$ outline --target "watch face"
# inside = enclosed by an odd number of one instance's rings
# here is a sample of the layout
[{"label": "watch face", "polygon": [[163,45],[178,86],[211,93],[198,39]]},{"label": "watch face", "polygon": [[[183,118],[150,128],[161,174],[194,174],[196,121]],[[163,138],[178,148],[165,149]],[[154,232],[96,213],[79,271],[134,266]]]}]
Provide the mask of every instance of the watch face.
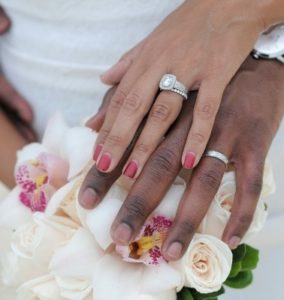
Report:
[{"label": "watch face", "polygon": [[262,34],[259,38],[255,46],[255,50],[266,55],[268,55],[272,58],[275,58],[284,54],[284,26],[279,26],[266,34]]}]

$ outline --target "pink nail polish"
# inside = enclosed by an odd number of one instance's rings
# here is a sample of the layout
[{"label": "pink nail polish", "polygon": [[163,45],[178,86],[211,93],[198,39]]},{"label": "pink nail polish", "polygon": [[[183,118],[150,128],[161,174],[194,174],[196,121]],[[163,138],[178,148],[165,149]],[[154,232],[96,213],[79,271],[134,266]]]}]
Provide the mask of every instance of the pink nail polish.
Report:
[{"label": "pink nail polish", "polygon": [[186,155],[185,160],[183,166],[186,169],[192,169],[194,165],[196,158],[196,157],[195,153],[191,152],[188,152]]},{"label": "pink nail polish", "polygon": [[100,145],[96,145],[93,157],[93,160],[96,162],[100,154],[103,147],[103,144],[98,144]]},{"label": "pink nail polish", "polygon": [[136,161],[130,161],[127,166],[123,174],[128,177],[132,179],[133,178],[134,178],[138,170],[138,165]]},{"label": "pink nail polish", "polygon": [[109,168],[112,160],[111,155],[110,153],[104,153],[101,157],[97,165],[98,170],[103,171],[107,171]]}]

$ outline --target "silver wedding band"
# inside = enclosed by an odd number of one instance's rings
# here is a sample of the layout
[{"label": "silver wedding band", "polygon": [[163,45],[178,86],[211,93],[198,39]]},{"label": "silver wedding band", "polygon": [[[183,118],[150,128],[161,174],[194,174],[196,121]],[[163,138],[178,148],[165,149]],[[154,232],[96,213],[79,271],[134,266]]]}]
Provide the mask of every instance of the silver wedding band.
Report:
[{"label": "silver wedding band", "polygon": [[175,75],[171,74],[164,74],[162,78],[159,85],[160,90],[165,91],[171,91],[176,93],[180,95],[187,100],[189,91],[186,87],[185,85],[178,81]]},{"label": "silver wedding band", "polygon": [[227,167],[229,163],[229,158],[228,160],[227,156],[220,152],[213,150],[207,150],[204,155],[205,156],[215,158],[219,160],[224,163],[226,167]]}]

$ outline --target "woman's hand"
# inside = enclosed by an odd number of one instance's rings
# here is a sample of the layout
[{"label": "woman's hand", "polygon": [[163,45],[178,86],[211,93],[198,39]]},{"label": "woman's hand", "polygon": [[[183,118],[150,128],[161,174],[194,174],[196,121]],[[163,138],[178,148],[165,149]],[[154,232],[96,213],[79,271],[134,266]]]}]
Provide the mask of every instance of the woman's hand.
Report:
[{"label": "woman's hand", "polygon": [[[248,58],[225,91],[220,109],[217,115],[208,148],[224,153],[235,167],[237,183],[237,191],[232,210],[231,218],[223,234],[223,240],[233,248],[237,246],[250,225],[260,193],[262,184],[263,166],[269,148],[276,133],[284,113],[284,67],[275,61],[258,61]],[[135,182],[129,194],[112,227],[112,235],[115,242],[126,244],[138,234],[144,222],[150,214],[158,205],[182,167],[180,161],[184,145],[185,138],[191,122],[194,102],[185,102],[181,114],[164,139],[148,160],[140,176]],[[224,163],[210,157],[203,157],[201,162],[195,170],[180,203],[173,227],[163,247],[163,255],[171,261],[180,258],[186,249],[194,233],[207,211],[213,198],[217,191],[225,170]],[[115,180],[120,176],[123,164],[127,159],[127,154],[115,170],[107,174],[100,173],[95,166],[90,170],[80,191],[79,200],[82,206],[86,208],[94,208],[102,199]]]},{"label": "woman's hand", "polygon": [[[122,57],[120,61],[101,78],[106,83],[113,84],[121,81],[112,99],[96,143],[94,158],[100,171],[105,172],[110,172],[116,167],[126,149],[131,142],[138,127],[148,113],[147,122],[128,160],[125,165],[123,173],[130,178],[137,178],[151,154],[159,144],[170,127],[174,122],[182,109],[183,97],[173,92],[161,91],[157,97],[159,82],[164,74],[169,73],[176,75],[177,79],[191,90],[199,89],[198,95],[194,110],[192,124],[189,131],[181,160],[184,167],[188,169],[194,168],[201,158],[208,141],[220,103],[225,88],[252,49],[259,34],[266,29],[268,23],[264,16],[268,12],[264,8],[266,1],[249,1],[245,0],[231,1],[210,0],[206,1],[188,0],[162,22],[151,35]],[[284,14],[282,9],[283,20]]]}]

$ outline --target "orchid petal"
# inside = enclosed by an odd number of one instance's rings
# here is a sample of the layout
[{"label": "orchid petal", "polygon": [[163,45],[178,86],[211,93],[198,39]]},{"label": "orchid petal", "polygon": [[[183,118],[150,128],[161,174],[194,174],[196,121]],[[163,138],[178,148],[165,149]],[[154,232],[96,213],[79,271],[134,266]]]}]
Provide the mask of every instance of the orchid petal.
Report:
[{"label": "orchid petal", "polygon": [[60,215],[64,215],[64,214],[68,215],[71,219],[78,223],[80,223],[79,216],[78,218],[76,206],[77,194],[81,180],[80,178],[76,178],[59,189],[52,197],[49,202],[45,212],[47,214],[46,215],[50,216],[55,214]]},{"label": "orchid petal", "polygon": [[53,256],[50,263],[49,268],[56,276],[71,278],[87,279],[91,280],[96,264],[103,255],[103,252],[97,244],[92,235],[85,229],[81,228],[76,232],[71,240],[64,246],[56,251]]},{"label": "orchid petal", "polygon": [[141,286],[141,293],[146,294],[159,293],[167,290],[174,289],[181,285],[182,278],[180,274],[176,269],[172,267],[166,262],[163,262],[156,266],[151,266],[145,267],[142,279]]},{"label": "orchid petal", "polygon": [[106,300],[104,299],[113,300],[121,299],[126,300],[131,300],[135,299],[139,293],[140,289],[140,283],[143,272],[144,267],[136,264],[131,264],[123,262],[119,257],[112,255],[105,255],[100,261],[95,269],[93,281],[94,299],[99,300]]},{"label": "orchid petal", "polygon": [[147,295],[143,295],[143,294],[138,296],[137,300],[175,300],[177,299],[177,295],[175,291],[175,290],[171,289],[173,290],[169,290],[162,293]]},{"label": "orchid petal", "polygon": [[37,158],[37,160],[41,161],[44,165],[48,175],[49,181],[50,184],[58,188],[66,184],[69,167],[67,161],[63,160],[63,159],[56,155],[45,152],[40,154]]},{"label": "orchid petal", "polygon": [[56,113],[49,121],[43,138],[42,145],[46,147],[46,148],[50,150],[48,151],[54,154],[59,154],[62,146],[62,142],[64,135],[68,129],[69,128],[65,121],[63,117],[60,113]]},{"label": "orchid petal", "polygon": [[41,144],[37,143],[31,143],[24,147],[20,150],[17,153],[17,159],[16,168],[17,170],[18,166],[28,161],[36,159],[40,154],[44,152],[48,152],[47,148]]},{"label": "orchid petal", "polygon": [[32,213],[30,209],[25,206],[20,202],[19,197],[21,190],[18,186],[11,191],[11,193],[1,202],[0,207],[0,227],[4,228],[5,229],[10,229],[14,230],[32,219]]},{"label": "orchid petal", "polygon": [[61,156],[68,160],[69,166],[69,170],[68,179],[72,178],[82,172],[92,160],[92,158],[96,137],[96,133],[89,128],[85,127],[75,127],[68,130],[64,136],[62,143]]},{"label": "orchid petal", "polygon": [[[125,196],[124,190],[119,187],[115,185],[111,189],[99,205],[93,210],[88,212],[86,221],[87,225],[92,233],[99,244],[104,250],[113,242],[110,233],[112,224],[119,210],[122,205],[121,196]],[[112,197],[116,195],[118,197]]]}]

